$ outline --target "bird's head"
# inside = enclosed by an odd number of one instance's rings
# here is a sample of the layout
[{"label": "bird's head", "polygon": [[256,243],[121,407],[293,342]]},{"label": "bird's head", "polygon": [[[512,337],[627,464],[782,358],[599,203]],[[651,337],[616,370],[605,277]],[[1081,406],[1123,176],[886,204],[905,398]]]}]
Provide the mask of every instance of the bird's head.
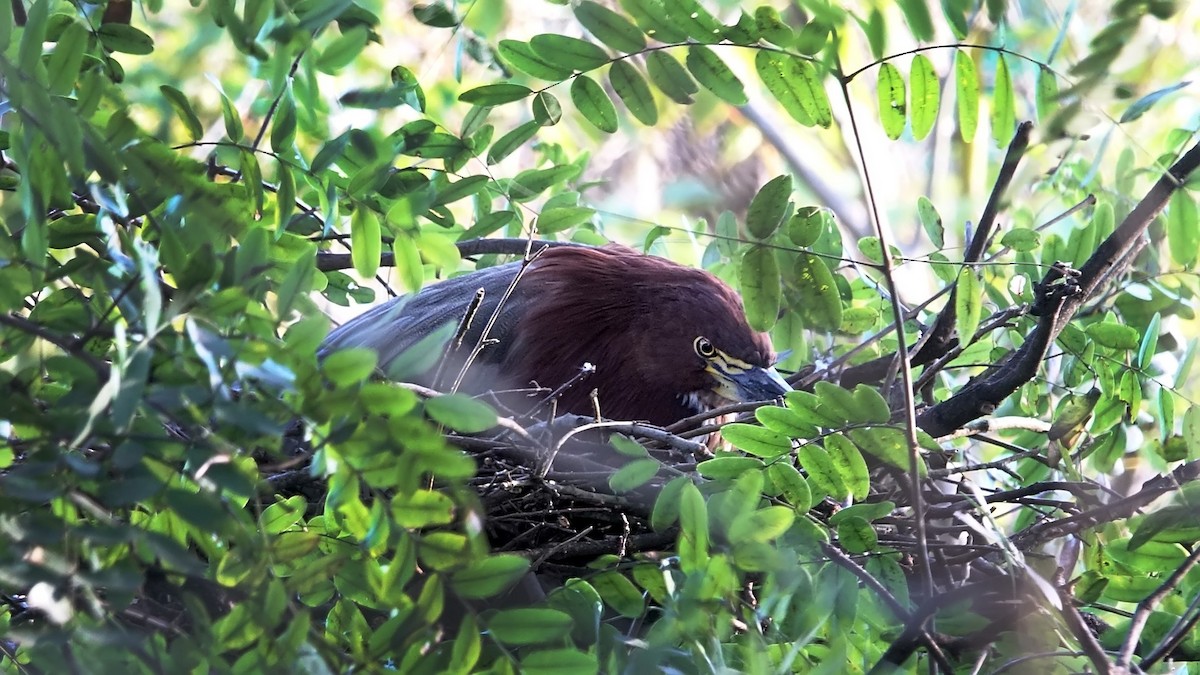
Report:
[{"label": "bird's head", "polygon": [[709,272],[685,267],[666,259],[638,254],[626,248],[613,246],[601,248],[559,248],[549,250],[533,264],[524,281],[529,304],[508,356],[507,371],[520,374],[522,383],[532,380],[552,387],[571,378],[585,361],[594,364],[597,370],[583,385],[563,394],[560,409],[587,414],[592,407],[587,395],[593,387],[598,391],[601,411],[607,418],[647,420],[656,424],[669,424],[690,415],[733,402],[770,400],[791,390],[773,367],[775,357],[769,338],[748,325],[740,298],[730,287]]},{"label": "bird's head", "polygon": [[665,314],[650,324],[644,333],[648,339],[645,349],[650,358],[675,372],[674,380],[683,388],[679,395],[686,407],[697,412],[732,403],[769,400],[783,396],[791,388],[774,368],[775,356],[769,336],[748,326],[740,299],[728,286],[707,272],[689,269],[679,272],[678,283],[659,286],[657,301],[667,307]]}]

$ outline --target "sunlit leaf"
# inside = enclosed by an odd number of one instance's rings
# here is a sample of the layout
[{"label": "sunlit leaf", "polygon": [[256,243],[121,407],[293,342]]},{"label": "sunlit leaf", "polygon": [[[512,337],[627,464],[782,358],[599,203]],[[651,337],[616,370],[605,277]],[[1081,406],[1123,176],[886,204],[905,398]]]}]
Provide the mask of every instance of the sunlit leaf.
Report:
[{"label": "sunlit leaf", "polygon": [[880,65],[877,87],[877,93],[881,123],[886,135],[893,140],[898,139],[903,133],[906,120],[906,95],[903,77],[898,68],[890,63],[885,62]]},{"label": "sunlit leaf", "polygon": [[737,77],[712,49],[703,45],[693,45],[688,48],[686,62],[687,68],[700,84],[723,100],[733,105],[744,105],[748,102],[742,82]]},{"label": "sunlit leaf", "polygon": [[961,138],[970,143],[973,139],[978,122],[979,108],[979,94],[980,86],[974,62],[970,54],[962,50],[956,50],[955,57],[955,77],[958,119]]},{"label": "sunlit leaf", "polygon": [[931,61],[923,54],[914,55],[910,72],[910,105],[909,109],[912,135],[915,140],[924,139],[932,129],[937,119],[940,106],[940,83]]}]

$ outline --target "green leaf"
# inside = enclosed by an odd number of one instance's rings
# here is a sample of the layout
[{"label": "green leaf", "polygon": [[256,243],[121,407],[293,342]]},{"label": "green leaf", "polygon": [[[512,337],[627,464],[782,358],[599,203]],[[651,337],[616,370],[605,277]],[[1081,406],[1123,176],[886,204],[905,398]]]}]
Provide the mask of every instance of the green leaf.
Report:
[{"label": "green leaf", "polygon": [[270,505],[264,509],[259,519],[260,526],[265,534],[278,534],[288,530],[303,520],[307,507],[307,503],[303,496],[296,495]]},{"label": "green leaf", "polygon": [[[1141,342],[1138,349],[1137,360],[1137,365],[1140,370],[1148,370],[1150,366],[1151,361],[1157,350],[1159,335],[1161,328],[1161,314],[1156,312],[1149,322],[1143,334]],[[1173,425],[1163,425],[1169,428]],[[1164,387],[1163,391],[1167,391]]]},{"label": "green leaf", "polygon": [[792,243],[800,247],[809,247],[816,243],[831,220],[831,215],[829,211],[817,206],[806,206],[798,208],[795,214],[791,216],[787,224],[787,234]]},{"label": "green leaf", "polygon": [[968,143],[972,141],[978,124],[980,85],[975,65],[970,54],[962,50],[956,50],[955,57],[955,74],[958,120],[962,139]]},{"label": "green leaf", "polygon": [[463,394],[450,394],[430,398],[425,401],[425,409],[430,418],[442,425],[463,433],[479,433],[494,427],[497,422],[497,415],[491,407],[482,402]]},{"label": "green leaf", "polygon": [[1182,420],[1182,434],[1187,446],[1189,461],[1200,458],[1200,406],[1192,405],[1184,414]]},{"label": "green leaf", "polygon": [[520,556],[512,554],[499,554],[469,563],[450,577],[450,586],[461,596],[468,599],[480,599],[496,596],[516,583],[529,569],[529,561]]},{"label": "green leaf", "polygon": [[[227,138],[235,143],[241,141],[244,135],[244,131],[240,115],[227,95],[221,91],[221,97],[223,121]],[[315,173],[319,169],[313,168]]]},{"label": "green leaf", "polygon": [[1053,72],[1044,66],[1039,66],[1039,70],[1036,83],[1035,102],[1038,120],[1043,123],[1048,122],[1058,102],[1058,91],[1056,77]]},{"label": "green leaf", "polygon": [[910,84],[911,88],[909,109],[912,135],[915,140],[924,139],[932,129],[936,121],[940,105],[940,84],[936,73],[930,60],[921,53],[913,57],[910,73]]},{"label": "green leaf", "polygon": [[627,61],[617,61],[612,64],[609,71],[610,82],[613,88],[631,114],[641,123],[648,126],[653,126],[658,120],[657,108],[652,94],[648,85],[636,68]]},{"label": "green leaf", "polygon": [[1015,100],[1010,73],[1006,61],[1001,53],[998,58],[993,90],[991,124],[993,137],[999,147],[1005,147],[1011,139],[1016,122]]},{"label": "green leaf", "polygon": [[550,81],[564,81],[573,74],[571,69],[539,54],[527,43],[515,40],[501,40],[498,47],[499,54],[508,65],[519,71],[540,79]]},{"label": "green leaf", "polygon": [[356,26],[344,31],[324,48],[316,58],[315,65],[319,71],[329,74],[333,74],[350,64],[359,56],[368,43],[369,37],[369,32],[366,26]]},{"label": "green leaf", "polygon": [[680,43],[688,41],[688,34],[668,14],[665,6],[662,0],[620,0],[621,7],[629,14],[643,31],[650,37],[664,43]]},{"label": "green leaf", "polygon": [[360,205],[353,213],[351,219],[351,255],[353,264],[357,273],[364,278],[370,278],[374,276],[380,264],[382,245],[380,220],[377,213],[365,206]]},{"label": "green leaf", "polygon": [[525,675],[549,675],[572,674],[586,675],[599,672],[600,668],[596,655],[592,653],[585,653],[574,649],[564,648],[562,649],[551,649],[526,653],[523,649],[519,672]]},{"label": "green leaf", "polygon": [[576,17],[585,28],[600,41],[609,47],[620,52],[629,53],[638,52],[645,48],[646,44],[642,31],[623,16],[591,0],[584,0],[574,8]]},{"label": "green leaf", "polygon": [[632,618],[642,616],[644,609],[642,594],[631,581],[619,572],[609,571],[597,575],[591,579],[592,585],[600,595],[604,602],[622,616]]},{"label": "green leaf", "polygon": [[460,181],[451,182],[439,191],[431,206],[438,206],[455,202],[477,193],[490,183],[491,179],[485,175],[464,176]]},{"label": "green leaf", "polygon": [[880,66],[877,88],[877,94],[880,113],[881,123],[886,135],[892,140],[897,140],[903,133],[906,120],[906,96],[904,79],[898,68],[890,63],[884,62]]},{"label": "green leaf", "polygon": [[788,209],[790,196],[793,188],[791,175],[784,174],[776,177],[762,186],[752,199],[747,210],[746,227],[751,236],[761,240],[769,239],[778,228]]},{"label": "green leaf", "polygon": [[653,51],[646,56],[647,73],[651,81],[669,98],[678,103],[686,105],[693,102],[692,96],[699,91],[699,87],[683,65],[666,51]]},{"label": "green leaf", "polygon": [[725,28],[715,17],[696,0],[669,0],[664,3],[667,14],[674,25],[685,31],[689,36],[702,43],[716,43],[722,39]]},{"label": "green leaf", "polygon": [[531,104],[532,112],[535,121],[541,126],[552,126],[558,124],[562,117],[562,111],[561,106],[557,98],[548,92],[543,91],[536,94]]},{"label": "green leaf", "polygon": [[359,384],[365,380],[374,372],[379,355],[374,351],[360,348],[344,349],[334,352],[326,357],[321,364],[321,370],[325,377],[337,388],[344,388]]},{"label": "green leaf", "polygon": [[764,246],[754,246],[746,249],[738,262],[737,273],[739,285],[742,293],[745,313],[750,326],[755,330],[766,331],[773,327],[778,319],[781,297],[780,271],[775,253],[772,249]]},{"label": "green leaf", "polygon": [[709,538],[707,506],[697,487],[689,481],[683,484],[680,495],[680,509],[679,516],[680,528],[678,550],[681,568],[686,574],[704,569],[709,555]]},{"label": "green leaf", "polygon": [[[899,429],[888,427],[875,427],[849,430],[848,435],[860,449],[885,462],[903,471],[908,471],[909,465],[909,448],[903,432]],[[926,463],[918,458],[918,473],[923,476],[927,474]]]},{"label": "green leaf", "polygon": [[789,301],[793,310],[799,313],[806,325],[814,329],[835,330],[841,325],[842,313],[841,299],[832,274],[821,258],[813,254],[802,252],[796,258],[793,273],[788,281],[793,282],[787,289],[792,292]]},{"label": "green leaf", "polygon": [[529,43],[534,52],[547,62],[573,69],[582,72],[592,70],[609,63],[612,59],[601,47],[582,39],[556,34],[539,34],[530,39]]},{"label": "green leaf", "polygon": [[918,41],[927,42],[933,39],[934,33],[932,18],[925,0],[896,0],[914,36]]},{"label": "green leaf", "polygon": [[656,531],[662,532],[674,524],[679,518],[680,496],[685,485],[691,482],[686,476],[679,476],[665,485],[656,499],[650,518],[651,527]]},{"label": "green leaf", "polygon": [[88,31],[83,25],[75,21],[71,21],[57,40],[54,51],[47,62],[48,88],[51,93],[57,95],[68,95],[74,88],[88,43]]},{"label": "green leaf", "polygon": [[203,135],[203,128],[202,123],[184,94],[179,90],[169,85],[160,85],[160,91],[174,110],[179,118],[183,123],[192,140],[199,140]]},{"label": "green leaf", "polygon": [[797,457],[800,464],[807,474],[807,482],[812,491],[812,500],[818,501],[827,495],[839,501],[844,500],[849,494],[848,488],[842,483],[837,470],[828,452],[817,444],[811,443],[800,446],[797,452]]},{"label": "green leaf", "polygon": [[591,220],[595,214],[595,210],[587,207],[574,206],[570,207],[557,207],[544,210],[537,220],[537,231],[541,234],[551,234],[577,226]]},{"label": "green leaf", "polygon": [[878,543],[878,536],[871,524],[862,518],[852,517],[844,520],[837,526],[838,542],[847,553],[854,555],[864,554],[875,548]]},{"label": "green leaf", "polygon": [[1140,336],[1136,328],[1111,321],[1105,321],[1087,326],[1086,333],[1101,346],[1118,350],[1133,350],[1138,348]]},{"label": "green leaf", "polygon": [[732,480],[749,471],[756,470],[763,470],[763,461],[754,457],[734,456],[722,456],[700,462],[696,467],[697,472],[703,477],[713,480]]},{"label": "green leaf", "polygon": [[411,292],[419,290],[424,282],[424,270],[416,243],[412,237],[403,234],[395,237],[392,246],[396,273],[400,278],[405,289]]},{"label": "green leaf", "polygon": [[869,493],[870,487],[870,476],[868,466],[860,451],[851,441],[841,434],[833,434],[824,438],[824,446],[837,473],[840,482],[845,485],[850,495],[857,501],[865,499]]},{"label": "green leaf", "polygon": [[655,476],[662,465],[658,460],[651,458],[643,458],[625,464],[609,478],[609,486],[618,494],[625,494],[649,482]]},{"label": "green leaf", "polygon": [[459,97],[460,101],[474,105],[485,106],[495,106],[524,99],[534,93],[528,88],[519,84],[507,83],[498,83],[477,87],[464,92]]},{"label": "green leaf", "polygon": [[917,211],[924,231],[936,248],[941,249],[944,245],[944,229],[942,219],[935,206],[929,199],[922,195],[918,198]]},{"label": "green leaf", "polygon": [[836,526],[845,519],[853,517],[858,517],[870,522],[889,516],[895,511],[896,505],[893,501],[884,501],[880,502],[874,502],[854,504],[843,508],[830,516],[828,520],[830,526]]},{"label": "green leaf", "polygon": [[495,165],[507,157],[513,152],[532,138],[542,126],[539,121],[535,120],[525,123],[502,136],[493,143],[487,154],[487,165]]},{"label": "green leaf", "polygon": [[791,441],[785,435],[759,426],[742,423],[733,423],[722,427],[721,432],[723,438],[740,449],[752,455],[765,458],[773,458],[791,451]]},{"label": "green leaf", "polygon": [[601,86],[589,77],[585,75],[577,75],[570,87],[570,93],[573,103],[586,120],[602,132],[613,133],[618,130],[618,119],[616,109]]},{"label": "green leaf", "polygon": [[1170,86],[1159,89],[1143,96],[1133,103],[1120,118],[1120,123],[1125,123],[1133,121],[1139,118],[1152,108],[1153,106],[1166,96],[1174,92],[1189,86],[1190,82],[1184,81]]},{"label": "green leaf", "polygon": [[104,23],[96,30],[96,34],[104,48],[110,51],[138,55],[147,55],[153,52],[154,45],[153,40],[150,36],[138,29],[127,24],[111,23]]},{"label": "green leaf", "polygon": [[743,84],[722,60],[708,47],[701,45],[691,45],[688,49],[686,60],[687,67],[698,83],[726,102],[739,107],[748,103]]},{"label": "green leaf", "polygon": [[818,433],[816,425],[792,408],[776,406],[761,406],[755,410],[755,417],[767,428],[794,439],[807,439],[816,437]]},{"label": "green leaf", "polygon": [[807,483],[796,468],[787,462],[774,462],[767,469],[767,474],[771,481],[780,490],[783,497],[793,508],[798,513],[805,513],[812,507],[812,493]]},{"label": "green leaf", "polygon": [[754,19],[755,29],[762,37],[768,41],[785,48],[791,47],[795,41],[795,34],[782,17],[776,8],[765,5],[754,8]]},{"label": "green leaf", "polygon": [[757,73],[771,94],[798,123],[807,126],[818,125],[827,129],[832,123],[832,110],[820,78],[811,61],[796,56],[763,50],[756,53],[755,64]]},{"label": "green leaf", "polygon": [[515,609],[501,610],[492,615],[488,621],[488,632],[496,639],[503,643],[511,645],[529,645],[556,641],[566,636],[571,630],[573,623],[569,614],[554,609],[540,608]]},{"label": "green leaf", "polygon": [[170,510],[183,520],[204,532],[219,536],[232,522],[220,499],[214,494],[207,492],[198,493],[178,488],[168,488],[165,492],[166,503]]},{"label": "green leaf", "polygon": [[796,511],[792,508],[781,506],[769,506],[741,514],[735,518],[729,529],[728,536],[731,542],[735,544],[746,542],[760,542],[765,543],[777,538],[785,533],[795,521]]},{"label": "green leaf", "polygon": [[1040,244],[1040,234],[1035,230],[1027,228],[1016,228],[1005,233],[1001,240],[1001,244],[1014,250],[1020,252],[1029,252],[1037,249]]},{"label": "green leaf", "polygon": [[982,316],[983,287],[982,283],[973,268],[965,267],[960,272],[956,283],[955,306],[956,329],[960,342],[964,347],[973,340]]},{"label": "green leaf", "polygon": [[410,494],[398,494],[393,497],[391,503],[391,514],[396,523],[402,527],[413,529],[449,524],[453,522],[455,513],[455,504],[449,496],[436,490],[418,490]]},{"label": "green leaf", "polygon": [[1166,216],[1166,225],[1168,246],[1172,260],[1186,269],[1190,269],[1195,263],[1200,252],[1200,217],[1195,200],[1186,190],[1179,189],[1171,195]]}]

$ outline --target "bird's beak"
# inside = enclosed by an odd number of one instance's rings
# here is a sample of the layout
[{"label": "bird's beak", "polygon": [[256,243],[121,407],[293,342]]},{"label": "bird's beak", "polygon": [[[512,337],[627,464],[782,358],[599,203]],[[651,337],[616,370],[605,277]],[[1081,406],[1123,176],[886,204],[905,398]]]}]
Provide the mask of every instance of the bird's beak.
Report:
[{"label": "bird's beak", "polygon": [[721,372],[712,369],[708,370],[718,382],[714,390],[719,396],[734,402],[749,402],[770,400],[781,397],[793,389],[773,367],[767,368],[753,366],[748,368]]}]

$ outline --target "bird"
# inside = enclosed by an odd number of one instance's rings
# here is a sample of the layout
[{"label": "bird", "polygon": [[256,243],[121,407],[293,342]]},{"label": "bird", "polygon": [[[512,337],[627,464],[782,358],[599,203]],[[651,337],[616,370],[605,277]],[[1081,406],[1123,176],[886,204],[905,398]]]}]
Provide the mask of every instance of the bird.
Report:
[{"label": "bird", "polygon": [[773,366],[776,358],[768,335],[750,328],[738,294],[713,274],[614,244],[598,247],[575,245],[547,247],[529,260],[500,264],[437,282],[414,294],[398,297],[371,309],[331,331],[320,350],[322,354],[353,347],[375,350],[379,368],[389,376],[441,390],[460,378],[458,391],[470,394],[501,392],[496,399],[517,415],[527,414],[552,391],[555,411],[607,418],[665,426],[724,404],[777,399],[792,389]]}]

